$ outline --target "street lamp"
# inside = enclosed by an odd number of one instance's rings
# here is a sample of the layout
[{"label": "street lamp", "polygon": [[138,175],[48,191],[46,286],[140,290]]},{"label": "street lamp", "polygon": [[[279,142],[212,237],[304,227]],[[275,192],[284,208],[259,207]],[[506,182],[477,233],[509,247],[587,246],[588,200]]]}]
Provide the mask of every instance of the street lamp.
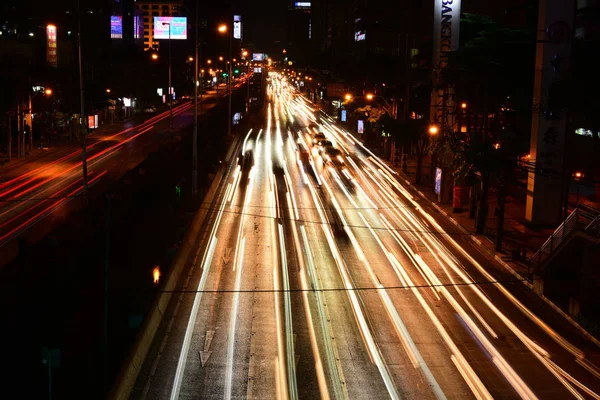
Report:
[{"label": "street lamp", "polygon": [[158,60],[158,54],[154,53],[151,55],[152,60]]},{"label": "street lamp", "polygon": [[577,183],[577,205],[579,205],[580,189],[580,180],[584,178],[584,174],[580,171],[575,171],[572,176]]},{"label": "street lamp", "polygon": [[212,62],[212,60],[208,59],[207,62],[207,64],[211,64]]},{"label": "street lamp", "polygon": [[[231,135],[232,115],[232,89],[231,85],[232,81],[232,62],[229,62],[228,85],[229,96],[228,101],[228,137],[232,136]],[[229,60],[232,61],[232,47],[233,35],[230,33],[228,33],[228,26],[225,24],[221,24],[218,28],[218,32],[225,34],[227,33],[229,37]],[[218,58],[220,61],[224,60],[222,56]]]},{"label": "street lamp", "polygon": [[461,104],[461,108],[464,109],[468,108],[467,107],[467,103],[466,102],[462,102]]},{"label": "street lamp", "polygon": [[435,125],[430,125],[428,129],[429,134],[433,136],[437,135],[439,132],[439,128]]},{"label": "street lamp", "polygon": [[351,94],[347,93],[348,94],[345,94],[344,98],[346,101],[350,101],[354,98],[353,97]]},{"label": "street lamp", "polygon": [[109,88],[107,88],[106,91],[106,93],[111,93],[111,89]]},{"label": "street lamp", "polygon": [[376,98],[376,97],[382,99],[385,104],[384,110],[394,119],[396,119],[397,115],[396,114],[396,105],[395,100],[392,100],[392,105],[390,105],[384,97],[379,95],[375,95],[372,93],[367,93],[365,97],[366,97],[366,99],[370,101]]},{"label": "street lamp", "polygon": [[44,94],[48,96],[52,95],[53,92],[52,89],[48,88],[49,89],[45,89],[44,93],[46,93]]},{"label": "street lamp", "polygon": [[172,88],[172,75],[171,71],[172,67],[171,60],[171,22],[161,22],[163,26],[168,26],[169,31],[168,38],[169,42],[168,51],[169,52],[168,59],[168,91],[167,89],[169,104],[169,135],[173,134],[172,133],[172,101],[173,97]]}]

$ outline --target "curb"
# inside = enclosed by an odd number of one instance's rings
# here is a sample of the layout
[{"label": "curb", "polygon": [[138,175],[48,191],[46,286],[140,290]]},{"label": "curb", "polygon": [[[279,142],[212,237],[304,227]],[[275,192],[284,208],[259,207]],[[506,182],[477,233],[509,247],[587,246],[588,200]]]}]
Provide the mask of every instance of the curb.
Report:
[{"label": "curb", "polygon": [[552,308],[570,323],[588,339],[600,348],[600,341],[592,335],[568,314],[548,298],[542,294],[538,293],[533,290],[533,285],[518,272],[494,252],[484,247],[480,239],[476,238],[473,234],[469,232],[454,218],[445,211],[418,189],[408,180],[403,172],[399,172],[399,176],[401,176],[404,181],[412,190],[417,192],[421,197],[433,206],[436,210],[442,214],[464,234],[465,234],[477,245],[476,248],[483,256],[490,256],[499,264],[524,284],[526,287],[530,289]]}]

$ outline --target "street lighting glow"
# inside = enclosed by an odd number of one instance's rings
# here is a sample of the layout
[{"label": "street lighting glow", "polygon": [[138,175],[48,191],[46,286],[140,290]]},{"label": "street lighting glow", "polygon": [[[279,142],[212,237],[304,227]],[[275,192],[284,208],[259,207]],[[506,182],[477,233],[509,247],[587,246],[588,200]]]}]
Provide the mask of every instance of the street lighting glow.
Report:
[{"label": "street lighting glow", "polygon": [[193,60],[194,62],[194,59],[191,55],[189,58],[188,56],[188,61],[192,62]]},{"label": "street lighting glow", "polygon": [[464,109],[468,108],[467,107],[467,103],[466,102],[462,102],[461,104],[461,108]]},{"label": "street lighting glow", "polygon": [[219,61],[223,61],[224,57],[223,59],[223,56],[219,56]]},{"label": "street lighting glow", "polygon": [[584,174],[580,171],[576,171],[573,175],[574,178],[576,179],[580,179],[584,177]]},{"label": "street lighting glow", "polygon": [[372,100],[374,97],[375,96],[371,93],[369,93],[366,95],[366,99],[368,100]]},{"label": "street lighting glow", "polygon": [[46,89],[45,89],[44,93],[46,94],[44,95],[52,95],[53,91],[52,93],[52,89],[48,89],[50,88]]},{"label": "street lighting glow", "polygon": [[433,125],[431,125],[428,130],[431,135],[435,135],[438,134],[439,130],[439,128],[437,126]]},{"label": "street lighting glow", "polygon": [[218,27],[218,31],[221,33],[223,33],[227,32],[227,25],[223,24]]},{"label": "street lighting glow", "polygon": [[353,97],[352,96],[352,95],[348,93],[347,95],[346,93],[344,97],[346,101],[351,101]]},{"label": "street lighting glow", "polygon": [[109,88],[107,88],[106,91],[106,93],[111,93],[111,89]]},{"label": "street lighting glow", "polygon": [[248,52],[244,50],[242,53],[242,56],[245,57],[248,55]]},{"label": "street lighting glow", "polygon": [[158,54],[154,53],[154,55],[153,53],[151,57],[153,60],[157,60],[158,58]]},{"label": "street lighting glow", "polygon": [[207,64],[211,64],[212,62],[212,60],[208,59],[207,62]]}]

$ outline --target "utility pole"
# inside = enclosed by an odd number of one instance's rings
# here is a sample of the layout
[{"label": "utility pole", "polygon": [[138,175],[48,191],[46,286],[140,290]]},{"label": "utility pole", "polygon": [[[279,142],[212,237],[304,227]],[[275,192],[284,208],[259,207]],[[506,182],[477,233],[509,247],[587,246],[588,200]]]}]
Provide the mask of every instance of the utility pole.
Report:
[{"label": "utility pole", "polygon": [[87,129],[87,121],[85,117],[84,106],[84,87],[83,80],[82,57],[81,28],[81,22],[80,1],[77,0],[78,28],[78,52],[79,74],[80,96],[80,106],[81,110],[80,121],[81,134],[82,156],[82,167],[83,189],[84,204],[87,206],[88,202],[88,190],[87,167],[86,141]]},{"label": "utility pole", "polygon": [[104,277],[104,291],[103,295],[104,299],[103,316],[103,358],[104,356],[103,365],[103,372],[104,394],[106,395],[109,389],[108,380],[108,306],[109,284],[110,247],[111,239],[111,218],[110,214],[111,210],[111,194],[106,194],[107,205],[105,227],[106,231],[105,235],[105,254]]},{"label": "utility pole", "polygon": [[199,29],[198,25],[199,21],[198,15],[199,4],[198,0],[196,0],[195,21],[195,70],[193,83],[194,85],[194,116],[192,152],[192,193],[195,197],[198,191],[198,170],[197,159],[198,123],[198,75],[199,53]]},{"label": "utility pole", "polygon": [[232,56],[233,29],[233,28],[233,26],[230,33],[229,31],[229,69],[228,84],[229,88],[228,111],[228,137],[231,137],[232,115],[232,84],[231,86],[232,80],[232,65],[233,61]]},{"label": "utility pole", "polygon": [[168,23],[169,29],[169,44],[168,49],[169,53],[168,58],[169,58],[168,63],[168,78],[169,108],[169,135],[172,135],[172,103],[173,99],[172,80],[172,75],[171,68],[172,70],[171,49],[171,22]]}]

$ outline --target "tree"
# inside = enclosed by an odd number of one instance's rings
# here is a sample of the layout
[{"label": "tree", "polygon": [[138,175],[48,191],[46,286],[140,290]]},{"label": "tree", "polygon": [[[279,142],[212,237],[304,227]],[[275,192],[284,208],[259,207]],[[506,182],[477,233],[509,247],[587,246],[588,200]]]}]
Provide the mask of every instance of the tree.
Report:
[{"label": "tree", "polygon": [[460,103],[465,102],[468,113],[478,121],[476,127],[466,126],[467,130],[473,129],[465,135],[443,132],[433,151],[447,153],[439,158],[443,160],[450,160],[450,169],[455,179],[464,179],[473,186],[476,181],[472,176],[478,176],[481,183],[476,226],[477,233],[483,233],[487,214],[487,199],[490,176],[495,173],[499,174],[498,166],[507,164],[497,157],[516,158],[518,154],[509,154],[505,151],[498,152],[494,145],[499,147],[503,141],[500,116],[507,102],[517,109],[516,116],[525,117],[525,124],[514,126],[522,126],[522,131],[515,132],[517,137],[524,143],[529,143],[532,91],[522,88],[533,88],[533,82],[535,47],[535,31],[510,29],[497,24],[487,17],[470,14],[465,14],[461,19],[461,32],[462,44],[458,50],[450,54],[448,68],[442,71],[441,84],[453,88],[456,98]]}]

